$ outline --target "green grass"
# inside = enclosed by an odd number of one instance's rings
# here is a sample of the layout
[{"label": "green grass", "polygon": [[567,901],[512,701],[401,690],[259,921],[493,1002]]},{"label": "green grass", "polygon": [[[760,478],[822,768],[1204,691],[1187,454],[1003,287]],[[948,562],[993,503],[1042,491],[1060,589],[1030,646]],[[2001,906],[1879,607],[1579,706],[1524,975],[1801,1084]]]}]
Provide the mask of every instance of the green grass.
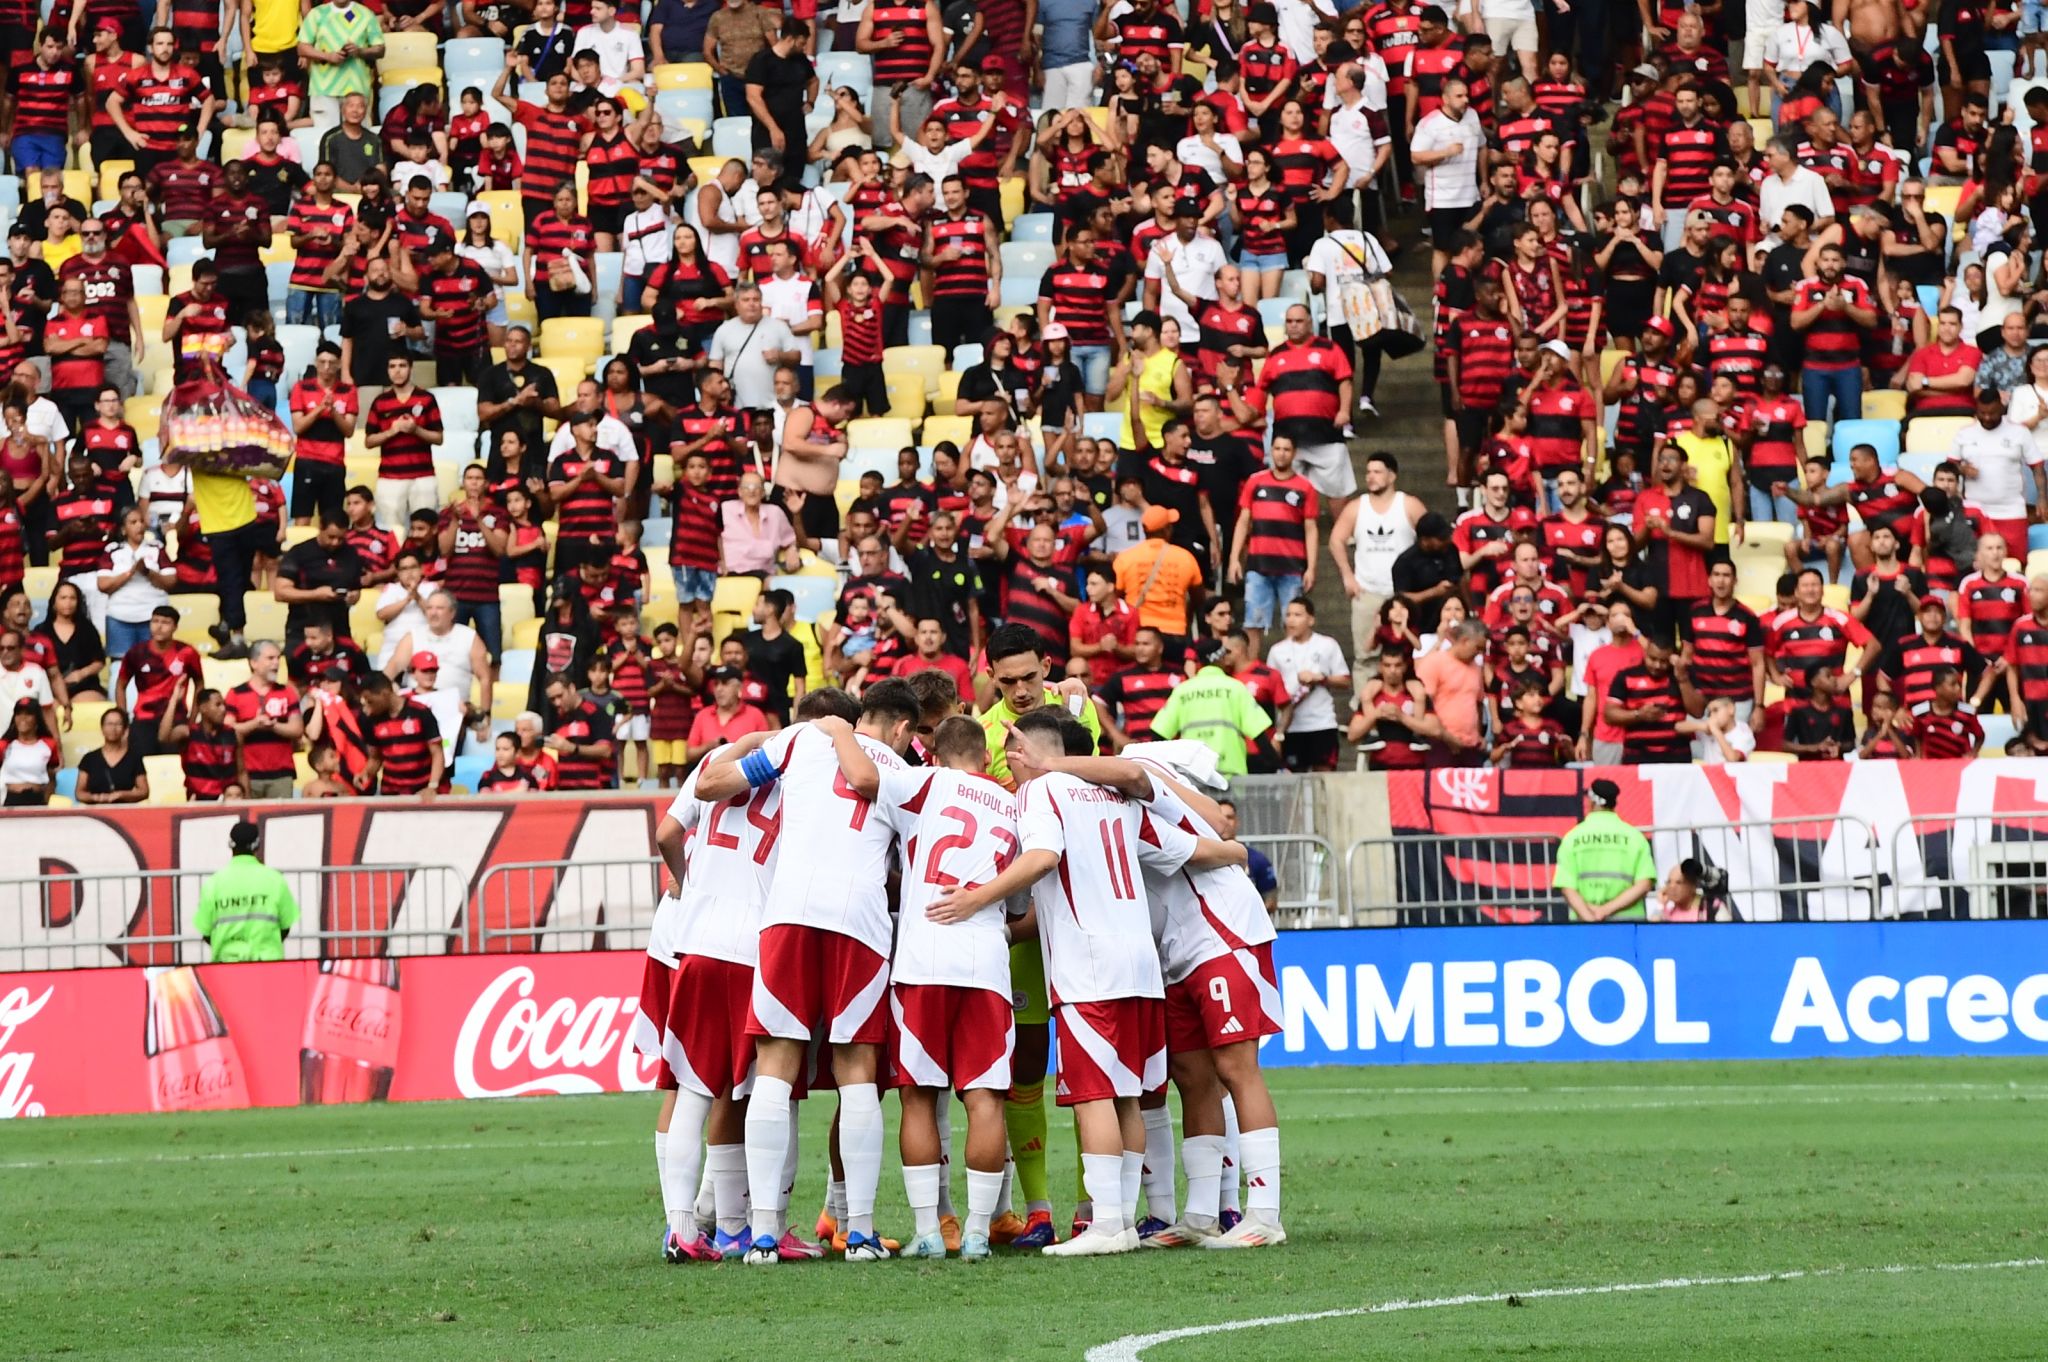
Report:
[{"label": "green grass", "polygon": [[[1620,1295],[1533,1298],[1331,1319],[1162,1343],[1147,1359],[1564,1357],[1569,1359],[2039,1358],[2048,1352],[2048,1269],[1875,1273],[1870,1270],[2048,1257],[2048,1189],[2042,1123],[2048,1068],[2022,1061],[1891,1061],[1863,1063],[1294,1070],[1273,1076],[1283,1120],[1289,1245],[1258,1254],[1151,1253],[1070,1263],[1002,1256],[993,1264],[804,1265],[769,1271],[660,1264],[650,1140],[654,1098],[631,1096],[10,1123],[0,1130],[0,1327],[8,1356],[572,1358],[738,1356],[1073,1359],[1116,1337],[1197,1324],[1458,1295],[1820,1269],[1834,1275]],[[808,1104],[797,1206],[808,1215],[821,1197],[824,1103]],[[883,1229],[908,1229],[893,1154],[883,1180]],[[1071,1184],[1071,1137],[1055,1119],[1055,1190]]]}]

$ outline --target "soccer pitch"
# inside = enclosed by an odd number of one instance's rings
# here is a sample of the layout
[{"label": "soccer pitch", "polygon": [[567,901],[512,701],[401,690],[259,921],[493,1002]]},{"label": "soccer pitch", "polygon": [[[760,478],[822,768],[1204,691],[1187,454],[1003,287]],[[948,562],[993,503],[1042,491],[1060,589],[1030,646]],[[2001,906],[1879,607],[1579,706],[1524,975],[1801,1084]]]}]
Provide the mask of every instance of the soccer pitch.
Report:
[{"label": "soccer pitch", "polygon": [[[1271,1075],[1282,1118],[1288,1245],[1244,1254],[1157,1251],[1065,1263],[999,1252],[995,1262],[667,1266],[659,1260],[651,1095],[262,1111],[204,1116],[17,1121],[0,1130],[0,1280],[7,1354],[16,1357],[672,1358],[679,1355],[1032,1359],[1447,1358],[2041,1358],[2048,1350],[2048,1178],[2042,1117],[2048,1067],[2025,1061],[1900,1060],[1782,1064],[1584,1065],[1288,1070]],[[822,1197],[826,1100],[806,1104],[795,1219],[806,1228]],[[887,1234],[908,1231],[892,1131],[879,1220]],[[1061,1213],[1071,1200],[1072,1128],[1055,1117],[1053,1165]],[[1135,1336],[1318,1312],[1346,1313],[1148,1342]]]}]

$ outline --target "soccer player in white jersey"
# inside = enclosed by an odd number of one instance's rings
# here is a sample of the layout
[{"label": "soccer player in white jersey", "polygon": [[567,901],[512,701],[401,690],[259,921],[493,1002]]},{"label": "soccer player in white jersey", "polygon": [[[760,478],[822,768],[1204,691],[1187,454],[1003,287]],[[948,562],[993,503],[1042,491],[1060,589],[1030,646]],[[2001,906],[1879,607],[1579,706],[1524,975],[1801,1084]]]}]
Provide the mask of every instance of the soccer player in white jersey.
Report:
[{"label": "soccer player in white jersey", "polygon": [[1085,1188],[1094,1204],[1094,1218],[1085,1232],[1041,1250],[1051,1256],[1085,1256],[1132,1251],[1139,1246],[1134,1219],[1145,1140],[1137,1099],[1166,1081],[1164,989],[1142,870],[1176,871],[1185,865],[1244,864],[1243,847],[1195,837],[1149,815],[1122,794],[1052,769],[1063,757],[1089,755],[1094,744],[1085,727],[1065,712],[1043,708],[1018,718],[1005,740],[1005,759],[1019,783],[1020,855],[1010,868],[985,885],[955,889],[929,906],[927,916],[951,917],[996,903],[1028,886],[1033,887],[1038,931],[1061,1044],[1058,1102],[1075,1110]]},{"label": "soccer player in white jersey", "polygon": [[744,1261],[765,1266],[782,1261],[775,1246],[762,1240],[776,1229],[787,1151],[794,1132],[789,1104],[814,1031],[830,1044],[840,1103],[840,1149],[846,1172],[848,1215],[846,1261],[877,1261],[890,1255],[872,1227],[885,1138],[877,1081],[879,1047],[886,1034],[888,961],[893,935],[886,882],[895,835],[888,809],[873,804],[877,781],[853,779],[844,768],[850,756],[864,768],[899,769],[921,709],[914,693],[901,681],[886,678],[867,688],[857,729],[836,718],[821,719],[776,733],[752,753],[710,765],[700,777],[699,793],[707,798],[728,798],[746,788],[780,783],[785,832],[801,842],[778,853],[765,907],[747,1029],[757,1040],[755,1082],[744,1125],[754,1242]]},{"label": "soccer player in white jersey", "polygon": [[991,881],[1009,865],[1019,851],[1015,797],[986,775],[986,736],[975,719],[956,715],[939,724],[928,744],[929,767],[880,771],[878,804],[887,805],[905,846],[898,928],[891,968],[891,1007],[896,1026],[894,1060],[902,1104],[900,1147],[907,1200],[916,1218],[916,1237],[905,1251],[907,1257],[944,1258],[947,1251],[940,1225],[940,1183],[945,1174],[937,1111],[958,1090],[967,1108],[968,1213],[960,1246],[962,1259],[990,1257],[989,1229],[1002,1189],[1006,1138],[1004,1099],[1009,1087],[1015,1034],[1009,964],[1012,936],[1003,902],[993,903],[955,921],[927,919],[925,909],[948,889]]},{"label": "soccer player in white jersey", "polygon": [[[679,1182],[690,1160],[686,1157],[670,1159],[668,1139],[678,1101],[678,1079],[665,1058],[665,1029],[675,989],[682,907],[676,892],[665,892],[657,905],[647,947],[639,1005],[633,1024],[632,1043],[637,1053],[657,1061],[656,1089],[662,1094],[654,1136],[655,1155],[665,1217],[662,1251],[667,1263],[679,1263],[699,1256],[694,1211],[695,1190]],[[657,827],[657,846],[662,848],[674,887],[683,884],[681,847],[689,826],[678,817],[694,822],[696,804],[688,783]],[[677,854],[669,858],[664,838],[673,843]],[[697,1133],[690,1129],[688,1143],[697,1144]]]},{"label": "soccer player in white jersey", "polygon": [[[739,1258],[751,1246],[742,1122],[752,1075],[754,1044],[744,1025],[758,949],[759,921],[781,832],[780,791],[772,783],[712,805],[696,798],[700,768],[689,777],[656,832],[657,847],[681,887],[674,948],[678,962],[672,998],[666,1013],[664,1060],[681,1088],[675,1106],[683,1125],[672,1123],[664,1195],[689,1194],[700,1173],[709,1170],[716,1223],[715,1237],[698,1224],[694,1197],[681,1211],[671,1202],[671,1261]],[[818,1250],[785,1232],[777,1242],[784,1257],[817,1257]]]},{"label": "soccer player in white jersey", "polygon": [[[1147,1247],[1254,1248],[1285,1243],[1280,1217],[1280,1162],[1276,1112],[1258,1063],[1258,1041],[1282,1030],[1273,949],[1276,932],[1256,887],[1243,869],[1233,866],[1162,874],[1147,868],[1147,887],[1154,903],[1166,997],[1169,1071],[1181,1096],[1188,1201],[1182,1220],[1144,1238]],[[1161,761],[1183,744],[1136,744],[1119,758],[1090,757],[1061,762],[1060,771],[1110,786],[1143,803],[1151,815],[1197,837],[1216,837],[1223,811],[1181,771]],[[1226,1232],[1219,1232],[1225,1137],[1224,1094],[1235,1103],[1249,1188],[1248,1214]],[[1171,1202],[1171,1156],[1157,1160],[1167,1168],[1166,1201]]]}]

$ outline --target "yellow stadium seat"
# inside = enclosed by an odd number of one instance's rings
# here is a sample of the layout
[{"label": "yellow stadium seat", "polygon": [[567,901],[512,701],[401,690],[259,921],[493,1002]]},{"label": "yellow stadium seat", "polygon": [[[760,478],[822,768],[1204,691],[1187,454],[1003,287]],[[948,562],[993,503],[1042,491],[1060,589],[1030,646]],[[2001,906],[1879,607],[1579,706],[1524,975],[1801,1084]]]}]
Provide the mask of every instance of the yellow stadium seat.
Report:
[{"label": "yellow stadium seat", "polygon": [[1797,762],[1797,755],[1788,752],[1759,749],[1749,754],[1748,760],[1753,763],[1762,763],[1773,764]]},{"label": "yellow stadium seat", "polygon": [[954,406],[962,373],[955,369],[949,369],[940,375],[937,389],[931,404],[932,410],[942,415],[954,415]]},{"label": "yellow stadium seat", "polygon": [[[96,198],[93,192],[94,180],[90,172],[82,169],[68,169],[61,172],[65,196],[89,205]],[[42,172],[37,172],[27,177],[23,192],[23,201],[28,202],[41,195]]]},{"label": "yellow stadium seat", "polygon": [[1086,108],[1085,113],[1098,134],[1105,134],[1107,130],[1109,111],[1105,105]]},{"label": "yellow stadium seat", "polygon": [[254,134],[253,129],[223,128],[219,134],[219,156],[222,163],[243,159],[253,144]]},{"label": "yellow stadium seat", "polygon": [[713,155],[690,158],[687,163],[688,169],[700,187],[715,178],[730,158]]},{"label": "yellow stadium seat", "polygon": [[920,437],[920,443],[927,446],[936,445],[948,440],[963,450],[973,437],[974,429],[973,419],[969,417],[948,415],[935,415],[926,418]]},{"label": "yellow stadium seat", "polygon": [[750,617],[755,601],[763,590],[760,579],[747,576],[726,576],[716,579],[712,608],[714,614],[735,614]]},{"label": "yellow stadium seat", "polygon": [[626,352],[634,335],[652,324],[653,318],[646,314],[636,313],[615,318],[610,325],[610,354],[622,354]]},{"label": "yellow stadium seat", "polygon": [[1831,582],[1823,587],[1823,604],[1838,610],[1846,611],[1850,605],[1850,588],[1846,585]]},{"label": "yellow stadium seat", "polygon": [[1924,211],[1928,214],[1938,213],[1947,218],[1952,219],[1961,196],[1962,185],[1928,185],[1924,207]]},{"label": "yellow stadium seat", "polygon": [[708,64],[699,62],[656,65],[652,72],[654,87],[657,91],[699,89],[712,90],[712,69]]},{"label": "yellow stadium seat", "polygon": [[596,317],[556,317],[542,323],[538,337],[540,354],[547,358],[575,357],[587,360],[598,358],[605,353],[604,322]]},{"label": "yellow stadium seat", "polygon": [[135,169],[134,160],[110,160],[97,166],[99,181],[99,197],[103,199],[115,199],[118,195],[118,188],[121,177]]},{"label": "yellow stadium seat", "polygon": [[1863,419],[1903,421],[1906,409],[1906,395],[1903,391],[1891,389],[1865,391],[1863,395],[1861,413]]},{"label": "yellow stadium seat", "polygon": [[125,399],[125,419],[136,431],[138,439],[146,441],[155,438],[160,424],[163,398],[155,395],[143,395]]},{"label": "yellow stadium seat", "polygon": [[838,350],[843,346],[843,328],[837,309],[826,313],[826,322],[820,343],[824,349]]},{"label": "yellow stadium seat", "polygon": [[915,444],[913,424],[910,420],[890,417],[861,419],[850,422],[846,429],[847,441],[852,448],[897,450]]},{"label": "yellow stadium seat", "polygon": [[1746,120],[1750,123],[1754,133],[1756,145],[1761,148],[1766,145],[1770,139],[1776,135],[1776,129],[1769,117],[1751,117]]},{"label": "yellow stadium seat", "polygon": [[940,375],[948,369],[944,347],[936,345],[911,345],[886,348],[882,357],[885,374],[907,371],[916,371],[923,377],[927,394],[936,393]]},{"label": "yellow stadium seat", "polygon": [[100,728],[101,718],[111,706],[108,702],[81,702],[74,703],[71,729],[61,735],[62,757],[64,766],[75,766],[84,754],[100,747],[102,737]]},{"label": "yellow stadium seat", "polygon": [[835,486],[835,502],[842,516],[847,512],[853,502],[859,495],[859,485],[857,480],[849,479],[840,479]]},{"label": "yellow stadium seat", "polygon": [[150,789],[149,803],[153,805],[178,805],[187,802],[181,756],[173,753],[146,756],[143,760]]},{"label": "yellow stadium seat", "polygon": [[252,640],[261,639],[283,640],[284,636],[287,606],[267,591],[257,592],[251,591],[244,596],[244,606],[247,620],[246,636]]},{"label": "yellow stadium seat", "polygon": [[523,240],[523,209],[520,197],[516,190],[485,190],[473,196],[489,210],[493,238],[515,249]]},{"label": "yellow stadium seat", "polygon": [[1025,177],[1014,175],[1000,181],[999,193],[1004,222],[1013,222],[1026,211]]},{"label": "yellow stadium seat", "polygon": [[[247,660],[219,660],[206,656],[202,661],[202,679],[205,686],[226,692],[246,683],[250,679],[251,671]],[[251,636],[262,637],[252,629]],[[275,637],[281,638],[281,632]]]},{"label": "yellow stadium seat", "polygon": [[506,306],[509,323],[524,326],[531,330],[538,325],[537,311],[533,300],[529,299],[521,289],[508,289],[501,294]]},{"label": "yellow stadium seat", "polygon": [[914,423],[922,419],[926,411],[926,388],[924,374],[915,370],[900,370],[892,372],[885,367],[884,384],[889,401],[888,416]]},{"label": "yellow stadium seat", "polygon": [[161,342],[162,328],[167,318],[169,294],[139,295],[137,299],[147,347],[146,354],[162,351],[168,356],[167,347]]},{"label": "yellow stadium seat", "polygon": [[191,264],[171,265],[166,274],[166,290],[169,295],[174,297],[191,289]]},{"label": "yellow stadium seat", "polygon": [[1953,449],[1958,435],[1972,424],[1974,418],[1958,416],[1954,417],[1921,417],[1906,424],[1904,451],[1911,453],[1946,453]]},{"label": "yellow stadium seat", "polygon": [[296,258],[296,252],[287,233],[279,233],[273,235],[270,243],[259,250],[259,258],[263,264],[292,263]]},{"label": "yellow stadium seat", "polygon": [[[640,611],[643,633],[651,637],[655,628],[662,624],[676,625],[679,621],[679,604],[672,594],[666,599],[650,599],[644,603]],[[665,574],[656,573],[657,579]]]},{"label": "yellow stadium seat", "polygon": [[503,584],[499,589],[501,620],[501,629],[508,630],[534,617],[533,591],[524,584]]},{"label": "yellow stadium seat", "polygon": [[1804,457],[1830,458],[1828,439],[1828,429],[1825,423],[1815,422],[1803,428]]},{"label": "yellow stadium seat", "polygon": [[542,623],[538,618],[528,618],[509,628],[509,646],[515,649],[532,649],[536,647],[539,640]]},{"label": "yellow stadium seat", "polygon": [[379,62],[380,80],[387,85],[402,83],[397,78],[400,74],[418,68],[438,69],[438,41],[435,32],[423,29],[407,31],[386,31],[384,38],[384,53]]},{"label": "yellow stadium seat", "polygon": [[565,406],[573,399],[577,387],[583,379],[590,377],[594,356],[569,355],[565,356],[539,356],[534,361],[554,374],[562,401]]}]

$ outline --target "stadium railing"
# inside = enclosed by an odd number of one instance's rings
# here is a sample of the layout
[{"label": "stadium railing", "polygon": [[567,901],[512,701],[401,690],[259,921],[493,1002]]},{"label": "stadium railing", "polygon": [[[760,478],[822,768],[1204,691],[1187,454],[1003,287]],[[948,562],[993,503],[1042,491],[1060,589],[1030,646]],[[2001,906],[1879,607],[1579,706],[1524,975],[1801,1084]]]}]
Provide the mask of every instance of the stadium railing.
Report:
[{"label": "stadium railing", "polygon": [[[98,874],[60,872],[0,885],[0,971],[197,964],[210,958],[207,943],[192,927],[211,867]],[[448,953],[465,949],[464,942],[444,924],[463,921],[464,879],[447,866],[279,866],[300,908],[300,921],[284,943],[287,959]],[[58,939],[49,932],[75,924],[84,929]]]},{"label": "stadium railing", "polygon": [[1726,873],[1727,885],[1717,891],[1742,921],[1852,921],[1897,916],[1884,902],[1877,832],[1868,820],[1852,815],[1822,815],[1641,828],[1651,843],[1656,865],[1664,872],[1688,858]]},{"label": "stadium railing", "polygon": [[1350,926],[1350,913],[1345,898],[1345,878],[1335,849],[1328,838],[1312,833],[1242,834],[1240,840],[1268,856],[1280,888],[1275,910],[1275,925],[1283,929],[1297,929]]},{"label": "stadium railing", "polygon": [[[476,886],[471,920],[477,924],[477,948],[488,953],[535,951],[645,949],[662,890],[663,862],[656,856],[597,861],[534,861],[505,863],[488,868]],[[545,919],[534,923],[530,905],[548,904]]]},{"label": "stadium railing", "polygon": [[1354,839],[1346,849],[1343,861],[1348,907],[1345,925],[1367,927],[1458,925],[1493,923],[1561,922],[1568,919],[1562,901],[1549,888],[1559,838],[1551,835],[1488,835],[1414,834]]},{"label": "stadium railing", "polygon": [[1937,918],[2003,919],[2048,917],[2048,810],[2034,812],[1950,814],[1915,817],[1896,827],[1889,843],[1889,889],[1897,912]]}]

